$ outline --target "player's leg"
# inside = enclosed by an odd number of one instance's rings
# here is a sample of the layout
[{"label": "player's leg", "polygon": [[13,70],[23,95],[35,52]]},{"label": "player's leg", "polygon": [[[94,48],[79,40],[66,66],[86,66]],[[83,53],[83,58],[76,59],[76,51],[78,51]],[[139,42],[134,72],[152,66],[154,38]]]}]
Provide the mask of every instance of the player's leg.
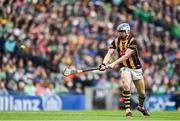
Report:
[{"label": "player's leg", "polygon": [[120,82],[123,89],[124,90],[123,95],[124,102],[126,110],[126,116],[132,116],[131,109],[130,111],[131,96],[130,87],[132,79],[131,74],[128,70],[124,69],[122,69],[121,72],[121,81]]},{"label": "player's leg", "polygon": [[138,95],[139,104],[137,108],[141,113],[143,113],[144,116],[149,116],[148,112],[146,111],[144,107],[145,95],[145,86],[143,76],[141,79],[137,80],[134,81],[135,86],[137,90],[139,97]]},{"label": "player's leg", "polygon": [[139,106],[143,107],[144,105],[145,95],[145,91],[144,80],[142,79],[138,79],[140,80],[136,80],[135,79],[134,84],[137,90],[139,96],[138,97],[139,102]]}]

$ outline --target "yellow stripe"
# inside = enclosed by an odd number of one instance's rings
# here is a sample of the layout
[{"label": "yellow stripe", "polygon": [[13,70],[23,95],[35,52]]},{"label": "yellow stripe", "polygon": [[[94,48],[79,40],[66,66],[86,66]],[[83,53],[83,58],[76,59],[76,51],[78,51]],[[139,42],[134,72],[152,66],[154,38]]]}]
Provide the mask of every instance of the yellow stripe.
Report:
[{"label": "yellow stripe", "polygon": [[128,40],[126,40],[125,47],[127,50],[127,46]]},{"label": "yellow stripe", "polygon": [[123,65],[126,67],[128,67],[127,62],[125,61],[123,61]]},{"label": "yellow stripe", "polygon": [[117,49],[118,47],[118,38],[115,39],[115,45]]},{"label": "yellow stripe", "polygon": [[130,105],[125,105],[125,107],[130,107]]},{"label": "yellow stripe", "polygon": [[[124,51],[123,50],[122,45],[122,40],[120,40],[120,52]],[[127,65],[126,61],[123,61],[123,65],[127,67]]]},{"label": "yellow stripe", "polygon": [[130,100],[130,97],[126,98],[124,96],[124,100]]},{"label": "yellow stripe", "polygon": [[131,38],[129,43],[131,43],[134,39],[134,37]]},{"label": "yellow stripe", "polygon": [[125,103],[130,103],[130,101],[125,101]]},{"label": "yellow stripe", "polygon": [[136,67],[133,60],[132,56],[129,57],[130,64],[133,69],[137,68]]},{"label": "yellow stripe", "polygon": [[120,40],[120,52],[122,52],[122,40]]},{"label": "yellow stripe", "polygon": [[[127,60],[126,60],[122,63],[124,64],[125,62],[125,66],[128,67],[127,62]],[[128,39],[125,44],[125,49],[127,49]]]},{"label": "yellow stripe", "polygon": [[131,94],[123,94],[123,96],[131,96]]}]

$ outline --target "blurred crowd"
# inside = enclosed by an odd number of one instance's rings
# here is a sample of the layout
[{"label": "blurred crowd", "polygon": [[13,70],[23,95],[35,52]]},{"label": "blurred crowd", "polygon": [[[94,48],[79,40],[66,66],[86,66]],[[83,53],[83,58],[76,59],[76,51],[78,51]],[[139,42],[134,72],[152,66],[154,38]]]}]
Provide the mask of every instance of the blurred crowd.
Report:
[{"label": "blurred crowd", "polygon": [[[127,22],[130,24],[132,32],[136,38],[139,48],[140,55],[142,59],[146,88],[148,93],[163,94],[179,93],[180,87],[180,4],[180,0],[1,0],[0,3],[0,94],[16,94],[39,95],[65,92],[66,93],[76,93],[80,94],[84,92],[84,87],[89,86],[95,87],[112,88],[115,94],[120,87],[119,80],[120,79],[118,70],[102,72],[96,71],[89,73],[85,73],[68,77],[63,77],[62,72],[67,65],[71,65],[70,69],[94,67],[100,65],[108,49],[108,47],[115,35],[115,27],[122,22]],[[27,48],[20,48],[20,44],[25,44]]]}]

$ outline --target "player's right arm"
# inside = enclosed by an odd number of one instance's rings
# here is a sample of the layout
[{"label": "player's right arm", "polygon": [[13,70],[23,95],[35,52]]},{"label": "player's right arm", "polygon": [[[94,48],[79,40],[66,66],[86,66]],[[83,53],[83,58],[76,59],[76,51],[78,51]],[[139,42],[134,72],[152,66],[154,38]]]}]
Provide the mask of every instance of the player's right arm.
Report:
[{"label": "player's right arm", "polygon": [[101,71],[105,71],[106,70],[106,66],[108,63],[115,49],[112,49],[110,48],[107,53],[103,60],[103,62],[99,67],[100,72]]},{"label": "player's right arm", "polygon": [[113,40],[113,41],[110,45],[109,49],[106,55],[103,60],[103,63],[99,66],[99,70],[102,71],[104,71],[106,69],[106,65],[107,65],[110,59],[116,48],[115,44],[115,40]]},{"label": "player's right arm", "polygon": [[105,57],[104,58],[103,62],[106,66],[107,65],[111,57],[114,52],[115,49],[112,49],[110,48],[107,53]]}]

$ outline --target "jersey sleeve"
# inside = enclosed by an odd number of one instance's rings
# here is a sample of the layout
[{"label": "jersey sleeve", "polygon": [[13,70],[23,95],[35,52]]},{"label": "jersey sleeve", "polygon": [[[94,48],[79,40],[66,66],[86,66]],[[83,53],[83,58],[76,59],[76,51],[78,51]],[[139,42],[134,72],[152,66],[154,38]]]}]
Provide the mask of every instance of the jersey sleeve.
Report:
[{"label": "jersey sleeve", "polygon": [[133,38],[135,37],[131,38],[130,43],[129,43],[127,48],[134,50],[137,48],[137,43],[135,39]]},{"label": "jersey sleeve", "polygon": [[115,38],[111,43],[109,47],[109,49],[116,49],[115,42]]}]

